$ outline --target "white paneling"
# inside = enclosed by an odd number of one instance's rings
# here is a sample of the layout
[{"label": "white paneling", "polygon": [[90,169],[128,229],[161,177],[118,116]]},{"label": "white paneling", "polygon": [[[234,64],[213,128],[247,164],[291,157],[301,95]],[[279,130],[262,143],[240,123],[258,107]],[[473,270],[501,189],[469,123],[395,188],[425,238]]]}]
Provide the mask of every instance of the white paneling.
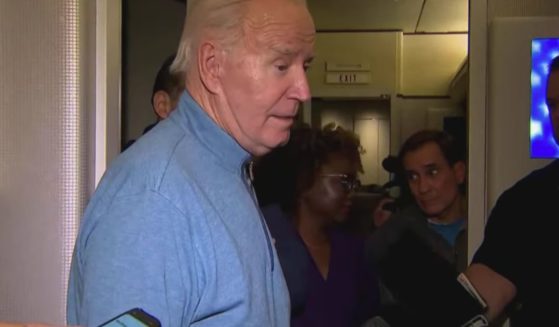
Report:
[{"label": "white paneling", "polygon": [[31,0],[0,0],[0,241],[0,320],[29,322],[36,321],[62,325],[65,321],[66,286],[71,255],[78,219],[83,207],[85,195],[85,168],[82,164],[85,160],[85,117],[81,99],[82,94],[82,64],[80,57],[82,0],[35,1]]},{"label": "white paneling", "polygon": [[354,131],[358,135],[359,135],[364,152],[361,156],[364,172],[360,177],[361,181],[364,185],[373,184],[379,184],[379,168],[380,164],[378,155],[379,135],[379,124],[377,119],[366,117],[356,117]]},{"label": "white paneling", "polygon": [[446,108],[434,107],[436,108],[427,108],[427,128],[432,129],[444,130],[444,119],[450,117],[464,117],[464,112],[462,109],[454,107]]},{"label": "white paneling", "polygon": [[398,30],[406,33],[425,32],[464,32],[468,30],[468,0],[430,0],[426,1],[420,0],[371,0],[367,1],[357,0],[340,1],[336,0],[307,0],[308,4],[318,30]]},{"label": "white paneling", "polygon": [[449,86],[451,82],[467,55],[468,34],[417,35],[404,35],[403,47],[402,85],[400,93],[404,95],[417,96],[445,96],[449,94]]},{"label": "white paneling", "polygon": [[[120,0],[60,0],[44,1],[24,0],[18,1],[0,0],[0,128],[0,320],[27,322],[40,322],[58,325],[65,325],[68,274],[78,225],[87,197],[87,189],[93,189],[95,164],[101,157],[95,155],[101,153],[104,163],[118,152],[120,125]],[[102,144],[101,152],[95,147]]]},{"label": "white paneling", "polygon": [[362,184],[367,185],[373,184],[382,185],[388,182],[389,175],[382,166],[382,162],[389,154],[390,133],[388,120],[376,118],[369,115],[361,115],[356,118],[354,132],[359,135],[364,152],[361,156],[364,170],[364,174],[360,176]]},{"label": "white paneling", "polygon": [[405,32],[414,32],[422,6],[424,0],[402,0],[398,1],[388,0],[370,0],[366,1],[358,0],[347,0],[343,1],[333,0],[308,0],[307,2],[310,10],[314,18],[316,27],[319,30],[331,29],[338,30],[402,30]]},{"label": "white paneling", "polygon": [[[383,94],[392,94],[397,86],[397,69],[399,69],[401,33],[397,32],[385,32],[383,33],[317,33],[315,49],[315,57],[312,65],[308,72],[308,77],[313,97],[377,97]],[[326,66],[328,62],[339,64],[367,64],[370,68],[370,84],[326,84]]]},{"label": "white paneling", "polygon": [[460,69],[456,73],[453,78],[449,86],[449,94],[451,98],[454,102],[465,102],[468,95],[468,88],[469,76],[468,72],[469,68],[469,62],[467,56],[461,65],[460,64]]},{"label": "white paneling", "polygon": [[[463,109],[458,105],[449,99],[444,99],[414,98],[410,99],[398,97],[393,99],[392,104],[392,112],[398,112],[399,117],[396,121],[393,114],[391,117],[391,128],[395,128],[399,133],[395,136],[393,131],[391,147],[393,154],[396,154],[405,140],[414,133],[422,129],[426,129],[432,124],[437,124],[437,127],[442,127],[442,119],[445,115],[458,116],[463,115]],[[441,110],[443,114],[438,114]],[[431,115],[429,112],[431,109]]]},{"label": "white paneling", "polygon": [[427,0],[425,3],[416,32],[468,32],[468,0]]},{"label": "white paneling", "polygon": [[[411,106],[405,106],[401,107],[402,116],[401,119],[401,133],[400,138],[402,144],[406,139],[414,133],[422,129],[427,128],[427,107],[423,107],[419,101],[415,100],[408,100],[407,103],[409,105],[414,104]],[[397,153],[401,146],[401,144],[397,146]]]},{"label": "white paneling", "polygon": [[468,102],[468,257],[470,261],[483,239],[483,232],[487,215],[486,190],[486,119],[487,113],[486,109],[487,47],[487,0],[471,1],[470,14],[469,63]]},{"label": "white paneling", "polygon": [[122,58],[121,43],[122,5],[120,0],[97,0],[95,4],[95,54],[93,68],[95,75],[95,92],[91,95],[95,109],[95,130],[93,143],[95,144],[94,160],[95,164],[94,186],[98,183],[110,162],[120,153],[121,143],[121,62]]},{"label": "white paneling", "polygon": [[559,16],[559,1],[553,0],[491,0],[487,1],[488,9],[487,8],[489,18],[498,17],[519,17],[542,16]]}]

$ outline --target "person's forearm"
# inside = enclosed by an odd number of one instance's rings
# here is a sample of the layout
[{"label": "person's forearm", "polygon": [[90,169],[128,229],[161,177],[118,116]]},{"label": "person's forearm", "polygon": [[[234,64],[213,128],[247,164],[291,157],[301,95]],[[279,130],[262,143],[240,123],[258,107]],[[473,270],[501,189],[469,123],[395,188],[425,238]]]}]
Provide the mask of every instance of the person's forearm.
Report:
[{"label": "person's forearm", "polygon": [[516,295],[516,288],[513,283],[483,264],[475,263],[466,269],[465,273],[468,278],[477,291],[485,301],[489,305],[485,314],[489,321],[493,321],[502,314],[505,309],[513,300]]}]

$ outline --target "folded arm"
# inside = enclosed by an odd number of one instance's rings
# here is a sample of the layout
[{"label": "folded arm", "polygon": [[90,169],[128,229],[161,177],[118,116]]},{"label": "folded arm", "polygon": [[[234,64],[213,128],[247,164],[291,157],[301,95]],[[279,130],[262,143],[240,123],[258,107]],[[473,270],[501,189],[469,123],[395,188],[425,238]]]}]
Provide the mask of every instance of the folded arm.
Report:
[{"label": "folded arm", "polygon": [[485,301],[488,306],[485,316],[491,321],[500,316],[508,305],[513,301],[517,291],[515,285],[510,281],[487,266],[479,263],[475,263],[468,267],[465,273],[468,278],[477,291]]}]

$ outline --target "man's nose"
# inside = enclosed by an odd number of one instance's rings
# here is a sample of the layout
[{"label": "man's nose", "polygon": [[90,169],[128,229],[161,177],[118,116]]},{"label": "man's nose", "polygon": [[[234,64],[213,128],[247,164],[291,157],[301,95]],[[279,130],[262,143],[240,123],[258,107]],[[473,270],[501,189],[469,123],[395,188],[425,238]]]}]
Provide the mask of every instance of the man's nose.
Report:
[{"label": "man's nose", "polygon": [[418,184],[418,189],[420,193],[426,193],[429,191],[430,187],[429,183],[426,178],[420,177],[419,177],[417,182]]},{"label": "man's nose", "polygon": [[298,101],[303,102],[308,101],[311,97],[310,87],[308,81],[307,76],[305,70],[301,68],[297,72],[293,82],[293,97],[297,99]]}]

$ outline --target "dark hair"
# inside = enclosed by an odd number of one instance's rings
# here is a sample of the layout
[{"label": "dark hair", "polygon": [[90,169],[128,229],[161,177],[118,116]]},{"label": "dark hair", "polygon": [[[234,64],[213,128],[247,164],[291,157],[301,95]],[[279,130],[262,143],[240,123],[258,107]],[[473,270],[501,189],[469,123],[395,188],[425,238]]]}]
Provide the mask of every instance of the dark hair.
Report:
[{"label": "dark hair", "polygon": [[176,54],[173,54],[165,59],[156,76],[152,91],[151,102],[153,106],[153,98],[156,92],[161,91],[166,91],[174,102],[180,95],[184,89],[184,76],[181,74],[171,73],[170,67],[173,62],[175,58]]},{"label": "dark hair", "polygon": [[555,71],[559,70],[559,56],[555,56],[551,61],[549,65],[549,73],[555,72]]},{"label": "dark hair", "polygon": [[405,155],[420,148],[421,147],[426,144],[432,142],[436,143],[439,147],[448,164],[452,166],[457,162],[465,160],[465,152],[463,148],[457,145],[454,138],[449,134],[443,131],[437,130],[422,130],[413,134],[405,141],[400,150],[398,157],[400,164],[403,168],[403,162]]},{"label": "dark hair", "polygon": [[331,124],[321,129],[314,129],[307,125],[302,125],[293,129],[288,143],[284,146],[276,149],[257,160],[255,167],[255,179],[254,183],[260,205],[264,206],[273,203],[278,203],[284,211],[291,213],[295,210],[299,196],[313,185],[318,170],[329,161],[332,154],[341,154],[357,165],[359,172],[363,170],[360,156],[363,151],[358,138],[355,134]]}]

